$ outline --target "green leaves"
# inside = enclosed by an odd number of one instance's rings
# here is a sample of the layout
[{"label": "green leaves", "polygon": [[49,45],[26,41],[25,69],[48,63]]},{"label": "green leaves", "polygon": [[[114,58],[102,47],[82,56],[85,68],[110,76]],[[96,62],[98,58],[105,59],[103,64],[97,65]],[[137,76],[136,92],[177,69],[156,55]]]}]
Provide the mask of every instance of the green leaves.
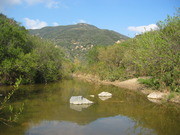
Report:
[{"label": "green leaves", "polygon": [[152,76],[154,79],[145,80],[144,82],[149,86],[153,87],[157,89],[165,89],[178,92],[179,91],[179,83],[180,73],[179,74],[180,65],[180,19],[179,15],[173,17],[169,17],[164,21],[158,23],[159,29],[154,31],[147,32],[143,34],[137,36],[133,39],[129,39],[129,40],[122,43],[111,46],[105,47],[98,47],[94,48],[88,53],[89,68],[87,68],[87,72],[90,72],[99,75],[103,79],[107,79],[112,80],[130,78],[140,76]]},{"label": "green leaves", "polygon": [[60,47],[55,47],[55,45],[49,41],[43,40],[39,38],[34,36],[30,36],[25,29],[13,20],[9,19],[2,15],[0,15],[0,77],[1,75],[0,82],[2,84],[13,84],[16,82],[16,78],[21,78],[21,83],[25,84],[32,83],[47,82],[54,81],[61,78],[62,77],[64,72],[62,66],[62,62],[65,61],[64,53]]}]

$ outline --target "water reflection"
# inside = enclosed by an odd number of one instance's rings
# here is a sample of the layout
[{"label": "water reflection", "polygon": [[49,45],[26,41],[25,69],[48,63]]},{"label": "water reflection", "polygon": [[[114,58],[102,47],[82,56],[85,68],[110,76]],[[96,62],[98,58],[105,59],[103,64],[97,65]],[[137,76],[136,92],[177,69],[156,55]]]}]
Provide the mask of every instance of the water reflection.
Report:
[{"label": "water reflection", "polygon": [[[75,80],[66,80],[62,82],[53,83],[45,85],[35,85],[25,86],[21,87],[20,92],[13,94],[15,95],[11,98],[15,100],[14,104],[22,103],[22,101],[25,105],[24,111],[20,119],[19,123],[11,127],[0,125],[0,135],[39,135],[44,134],[53,135],[57,134],[58,135],[72,135],[70,134],[77,135],[117,135],[134,135],[138,134],[145,135],[151,134],[166,135],[179,135],[180,133],[179,123],[180,123],[180,107],[170,104],[156,104],[149,101],[145,96],[135,92],[117,88],[118,87],[96,85],[89,83],[81,81]],[[69,102],[70,97],[74,95],[75,96],[81,95],[86,98],[88,98],[95,103],[90,106],[71,106]],[[107,91],[113,94],[112,98],[102,101],[98,96],[98,94],[103,91]],[[90,97],[89,95],[94,95],[94,97]]]},{"label": "water reflection", "polygon": [[91,106],[91,104],[81,104],[83,105],[70,104],[70,108],[77,111],[82,111],[82,110],[87,108]]},{"label": "water reflection", "polygon": [[103,101],[104,101],[109,99],[113,96],[108,96],[110,97],[98,97]]},{"label": "water reflection", "polygon": [[62,121],[43,121],[39,124],[37,125],[33,123],[31,123],[31,128],[24,134],[27,135],[138,135],[142,134],[147,135],[156,135],[155,131],[154,130],[138,126],[136,122],[132,120],[127,117],[121,116],[119,114],[119,116],[104,118],[98,119],[95,121],[86,125],[78,125],[77,123]]},{"label": "water reflection", "polygon": [[148,98],[148,100],[154,103],[158,104],[162,104],[163,102],[163,100],[155,99]]}]

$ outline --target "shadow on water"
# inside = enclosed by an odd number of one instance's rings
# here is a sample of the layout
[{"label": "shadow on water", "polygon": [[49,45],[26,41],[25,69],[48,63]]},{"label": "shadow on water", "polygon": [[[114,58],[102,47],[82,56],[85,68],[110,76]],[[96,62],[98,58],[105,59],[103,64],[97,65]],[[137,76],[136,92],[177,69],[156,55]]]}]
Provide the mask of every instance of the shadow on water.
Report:
[{"label": "shadow on water", "polygon": [[[21,115],[19,123],[18,123],[12,127],[0,126],[0,135],[70,135],[120,135],[118,134],[127,135],[135,135],[139,134],[144,135],[179,135],[180,133],[179,122],[180,124],[180,107],[172,104],[156,104],[149,101],[144,96],[139,93],[123,89],[118,88],[113,86],[108,86],[96,85],[78,80],[63,80],[65,81],[42,85],[44,84],[37,85],[21,86],[20,90],[15,93],[12,104],[16,104],[24,102],[25,106],[23,114]],[[91,105],[70,105],[69,100],[71,96],[77,96],[80,95],[84,96],[95,103]],[[97,95],[103,91],[111,92],[113,94],[112,98],[104,100],[100,99]],[[95,97],[90,97],[90,95],[95,95]]]}]

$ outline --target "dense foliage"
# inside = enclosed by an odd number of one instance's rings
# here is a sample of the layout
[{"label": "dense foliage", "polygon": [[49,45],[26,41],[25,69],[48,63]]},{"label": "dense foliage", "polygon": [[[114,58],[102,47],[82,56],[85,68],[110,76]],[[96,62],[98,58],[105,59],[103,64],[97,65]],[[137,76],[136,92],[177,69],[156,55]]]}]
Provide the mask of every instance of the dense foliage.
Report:
[{"label": "dense foliage", "polygon": [[121,40],[125,40],[129,38],[125,36],[113,31],[100,29],[92,25],[81,23],[80,24],[63,26],[49,27],[45,27],[41,29],[31,30],[29,30],[32,35],[37,35],[43,38],[52,40],[54,42],[65,49],[68,55],[68,57],[73,58],[78,58],[83,59],[85,53],[94,46],[99,45],[105,45],[103,46],[109,45],[113,45],[116,41]]},{"label": "dense foliage", "polygon": [[0,16],[0,84],[13,84],[16,80],[18,78],[22,78],[22,83],[26,84],[29,83],[35,83],[48,82],[53,81],[59,79],[63,76],[63,72],[64,73],[62,64],[64,61],[64,55],[63,51],[59,47],[55,47],[55,45],[48,41],[43,40],[37,37],[29,35],[27,30],[12,19],[8,19],[7,17],[2,14]]},{"label": "dense foliage", "polygon": [[107,79],[113,81],[118,79],[123,80],[129,78],[141,76],[151,76],[152,78],[148,80],[141,81],[146,83],[157,89],[165,89],[173,91],[180,92],[179,86],[180,70],[179,72],[180,66],[180,18],[179,14],[172,17],[169,17],[164,21],[158,23],[159,30],[147,32],[146,33],[139,35],[134,38],[119,44],[116,44],[112,46],[104,47],[95,47],[88,52],[87,58],[88,62],[87,67],[84,67],[83,70],[84,72],[93,74],[97,75],[102,79]]}]

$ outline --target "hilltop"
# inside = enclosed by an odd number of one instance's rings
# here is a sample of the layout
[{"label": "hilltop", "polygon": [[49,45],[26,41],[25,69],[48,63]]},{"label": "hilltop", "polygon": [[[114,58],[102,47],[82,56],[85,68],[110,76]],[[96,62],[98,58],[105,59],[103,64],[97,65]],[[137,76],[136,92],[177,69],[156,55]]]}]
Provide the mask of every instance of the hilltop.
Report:
[{"label": "hilltop", "polygon": [[46,39],[50,39],[51,41],[55,42],[56,45],[59,46],[63,47],[66,50],[68,57],[73,58],[83,58],[84,54],[86,54],[86,52],[94,46],[98,45],[102,45],[104,46],[108,45],[112,45],[118,41],[119,42],[126,40],[128,37],[124,35],[118,33],[114,31],[103,29],[98,28],[95,26],[89,24],[83,23],[77,23],[79,24],[62,26],[45,27],[40,29],[30,30],[29,29],[30,34],[39,36]]}]

